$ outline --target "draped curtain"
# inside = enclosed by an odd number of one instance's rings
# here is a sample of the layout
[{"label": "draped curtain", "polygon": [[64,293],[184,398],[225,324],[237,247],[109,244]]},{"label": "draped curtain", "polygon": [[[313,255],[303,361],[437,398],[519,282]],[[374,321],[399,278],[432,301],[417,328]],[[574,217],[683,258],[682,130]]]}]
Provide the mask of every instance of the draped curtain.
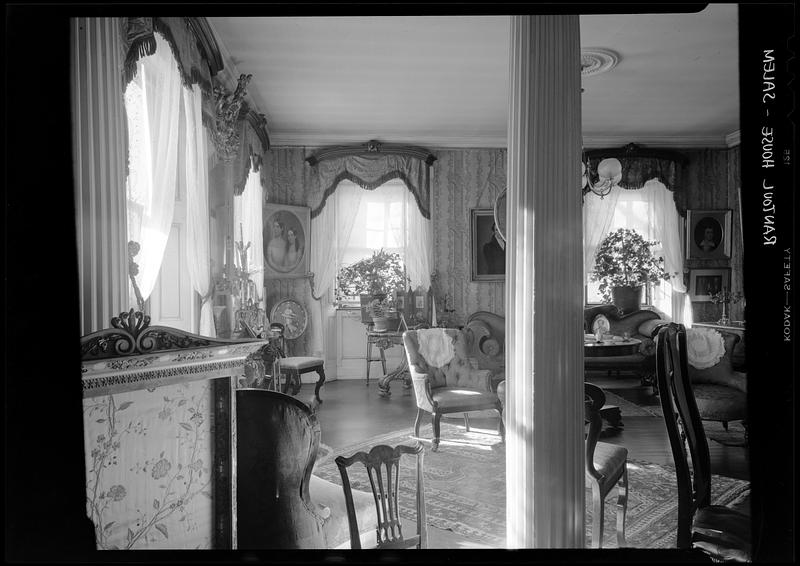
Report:
[{"label": "draped curtain", "polygon": [[130,117],[129,124],[140,124],[141,130],[129,126],[129,174],[127,191],[129,207],[128,239],[140,243],[140,250],[135,259],[139,266],[137,281],[143,300],[148,298],[156,282],[171,226],[175,200],[179,138],[179,117],[181,98],[181,78],[172,52],[162,36],[156,32],[155,37],[157,48],[154,54],[138,59],[136,79],[129,84],[125,95],[127,112]]},{"label": "draped curtain", "polygon": [[208,176],[206,142],[206,135],[202,120],[202,95],[199,86],[195,85],[190,89],[183,89],[184,106],[186,119],[186,136],[185,159],[187,208],[187,248],[189,277],[193,288],[199,295],[201,299],[199,334],[214,337],[215,333],[212,304],[212,289],[210,273],[210,239],[208,193]]},{"label": "draped curtain", "polygon": [[[234,197],[234,240],[243,242],[245,246],[249,243],[247,255],[249,278],[255,285],[259,299],[259,306],[264,309],[263,284],[263,229],[262,220],[263,192],[260,180],[260,173],[253,163],[250,169],[242,193]],[[235,259],[237,265],[242,268],[238,254]]]},{"label": "draped curtain", "polygon": [[312,218],[316,216],[324,209],[327,200],[334,192],[341,181],[348,180],[367,190],[373,190],[394,178],[401,179],[414,197],[420,211],[425,218],[430,219],[430,169],[426,162],[415,157],[392,154],[371,154],[367,155],[354,155],[321,161],[316,166],[320,180],[318,193],[311,195]]},{"label": "draped curtain", "polygon": [[[593,268],[597,246],[610,231],[623,226],[637,230],[647,238],[660,242],[658,252],[664,257],[664,268],[670,276],[670,287],[665,290],[656,288],[654,303],[655,308],[668,307],[669,312],[665,313],[681,323],[687,320],[684,310],[686,289],[683,279],[683,268],[684,258],[682,236],[682,221],[678,213],[672,194],[659,179],[649,179],[639,190],[628,190],[618,186],[613,187],[608,195],[602,198],[592,193],[587,193],[584,204],[584,282],[588,283]],[[642,203],[637,214],[623,213],[622,207],[630,208],[632,203]]]}]

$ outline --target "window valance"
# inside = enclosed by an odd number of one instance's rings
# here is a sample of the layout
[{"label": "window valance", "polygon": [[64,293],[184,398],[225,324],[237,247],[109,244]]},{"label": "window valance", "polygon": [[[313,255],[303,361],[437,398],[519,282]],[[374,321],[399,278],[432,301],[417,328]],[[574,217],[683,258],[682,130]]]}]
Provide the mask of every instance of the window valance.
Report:
[{"label": "window valance", "polygon": [[682,168],[687,162],[686,157],[674,151],[643,148],[632,143],[621,148],[590,150],[585,153],[590,181],[594,184],[600,180],[596,170],[600,161],[607,158],[616,158],[622,163],[622,178],[618,185],[625,189],[633,190],[642,188],[648,180],[658,179],[671,191],[679,190]]},{"label": "window valance", "polygon": [[346,179],[367,190],[373,190],[392,179],[398,178],[402,180],[413,195],[422,214],[426,219],[430,219],[430,166],[437,158],[423,148],[380,143],[371,141],[357,146],[340,146],[324,149],[306,159],[309,164],[317,168],[320,180],[317,192],[310,194],[311,217],[315,218],[323,209],[329,196],[333,193],[340,182]]},{"label": "window valance", "polygon": [[255,172],[261,170],[261,186],[266,188],[265,171],[261,168],[264,153],[269,149],[269,141],[265,128],[266,120],[262,114],[258,114],[248,109],[244,108],[248,113],[241,115],[237,123],[239,143],[239,147],[232,162],[233,170],[235,175],[234,190],[235,195],[241,195],[244,190],[251,169]]},{"label": "window valance", "polygon": [[154,54],[156,47],[154,34],[157,30],[167,41],[177,62],[184,85],[188,87],[198,83],[206,95],[212,91],[212,79],[223,67],[219,48],[205,18],[173,17],[135,17],[123,19],[123,35],[126,51],[124,66],[124,74],[126,85],[136,74],[136,63],[140,57]]},{"label": "window valance", "polygon": [[[650,181],[658,180],[672,193],[674,202],[679,214],[685,217],[686,205],[686,193],[681,188],[681,183],[688,160],[683,154],[671,150],[644,148],[632,143],[621,148],[599,149],[584,152],[590,183],[594,184],[598,182],[599,178],[597,171],[599,163],[605,158],[617,158],[622,165],[621,180],[617,183],[619,187],[628,190],[637,190],[643,188]],[[583,189],[584,195],[590,191],[588,187]]]}]

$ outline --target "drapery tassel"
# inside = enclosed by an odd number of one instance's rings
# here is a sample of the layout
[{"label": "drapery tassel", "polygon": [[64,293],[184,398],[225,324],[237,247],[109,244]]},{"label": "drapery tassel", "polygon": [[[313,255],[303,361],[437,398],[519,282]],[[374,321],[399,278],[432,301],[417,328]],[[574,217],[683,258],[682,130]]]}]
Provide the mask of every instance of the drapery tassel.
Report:
[{"label": "drapery tassel", "polygon": [[132,42],[127,54],[124,64],[124,75],[126,84],[133,80],[137,73],[138,68],[137,64],[139,59],[154,54],[156,50],[156,40],[152,31],[149,36],[139,37]]}]

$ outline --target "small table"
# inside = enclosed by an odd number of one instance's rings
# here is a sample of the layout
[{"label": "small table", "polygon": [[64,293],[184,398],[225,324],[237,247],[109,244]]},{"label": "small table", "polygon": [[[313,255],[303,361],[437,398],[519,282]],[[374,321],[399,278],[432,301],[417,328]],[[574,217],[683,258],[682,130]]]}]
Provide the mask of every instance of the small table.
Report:
[{"label": "small table", "polygon": [[[400,364],[396,369],[387,374],[386,360],[384,351],[389,348],[398,345],[404,348],[402,338],[402,332],[398,331],[381,331],[367,330],[366,375],[366,385],[369,385],[371,363],[378,361],[381,362],[384,374],[378,381],[378,392],[380,396],[387,397],[391,395],[390,388],[390,382],[397,379],[403,378],[404,382],[404,389],[408,390],[411,388],[410,375],[408,372],[408,364],[406,356],[404,355]],[[372,354],[373,345],[379,349],[379,358],[374,358]]]},{"label": "small table", "polygon": [[[608,336],[600,341],[584,339],[584,357],[606,357],[632,355],[637,353],[642,342],[638,339],[632,338],[625,339],[613,336]],[[622,428],[623,424],[621,418],[621,409],[614,405],[605,405],[600,410],[600,416],[613,428]]]}]

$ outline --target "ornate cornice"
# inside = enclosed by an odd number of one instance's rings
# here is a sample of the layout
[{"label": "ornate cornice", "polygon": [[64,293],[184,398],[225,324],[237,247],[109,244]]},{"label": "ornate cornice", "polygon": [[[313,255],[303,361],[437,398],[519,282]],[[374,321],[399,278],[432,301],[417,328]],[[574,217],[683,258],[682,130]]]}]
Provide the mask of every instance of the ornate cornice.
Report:
[{"label": "ornate cornice", "polygon": [[208,65],[211,77],[215,76],[218,73],[225,67],[219,47],[209,24],[205,17],[185,17],[186,21],[190,29],[196,37],[198,47],[203,54]]},{"label": "ornate cornice", "polygon": [[246,93],[246,88],[253,75],[241,74],[238,80],[237,86],[233,93],[229,93],[227,89],[220,84],[213,89],[215,108],[214,127],[211,132],[212,140],[222,160],[226,162],[232,161],[237,155],[239,148],[239,136],[237,130],[237,124]]},{"label": "ornate cornice", "polygon": [[647,148],[634,143],[630,143],[622,147],[586,150],[584,153],[587,158],[599,158],[603,159],[608,158],[650,158],[670,160],[683,165],[688,162],[688,158],[684,155],[675,151],[657,148]]},{"label": "ornate cornice", "polygon": [[248,122],[261,142],[263,151],[269,150],[270,146],[270,141],[267,129],[267,122],[266,117],[264,114],[254,111],[245,101],[240,111],[239,118]]},{"label": "ornate cornice", "polygon": [[429,150],[420,147],[388,143],[384,143],[376,140],[370,140],[368,142],[356,145],[348,145],[334,146],[327,148],[321,150],[306,159],[309,165],[313,166],[324,160],[345,157],[363,155],[386,154],[402,155],[416,158],[424,162],[428,165],[432,165],[437,159]]},{"label": "ornate cornice", "polygon": [[132,310],[112,319],[112,328],[102,330],[81,338],[82,374],[82,384],[85,397],[89,397],[146,388],[152,388],[177,382],[207,379],[229,375],[236,369],[243,371],[245,359],[269,343],[264,340],[238,340],[214,339],[191,334],[177,329],[159,326],[149,327],[150,318],[142,313]]}]

